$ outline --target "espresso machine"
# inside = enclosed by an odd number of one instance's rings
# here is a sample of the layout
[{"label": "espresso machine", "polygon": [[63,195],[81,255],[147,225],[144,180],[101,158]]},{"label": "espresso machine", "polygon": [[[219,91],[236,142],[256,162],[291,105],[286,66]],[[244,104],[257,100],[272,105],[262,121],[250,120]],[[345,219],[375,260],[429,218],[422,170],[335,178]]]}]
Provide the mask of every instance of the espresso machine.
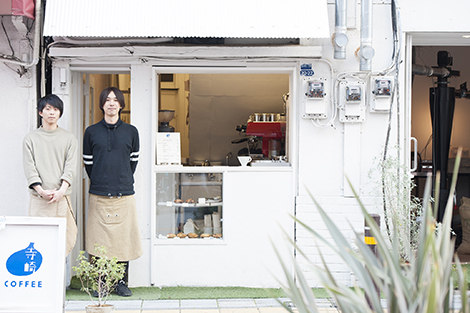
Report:
[{"label": "espresso machine", "polygon": [[[232,143],[238,143],[246,141],[262,141],[261,156],[261,160],[285,160],[285,142],[286,126],[285,115],[277,113],[254,113],[249,118],[246,125],[239,125],[236,129],[241,133],[245,133],[246,137],[241,139],[232,141]],[[254,156],[252,164],[256,162],[256,156]]]}]

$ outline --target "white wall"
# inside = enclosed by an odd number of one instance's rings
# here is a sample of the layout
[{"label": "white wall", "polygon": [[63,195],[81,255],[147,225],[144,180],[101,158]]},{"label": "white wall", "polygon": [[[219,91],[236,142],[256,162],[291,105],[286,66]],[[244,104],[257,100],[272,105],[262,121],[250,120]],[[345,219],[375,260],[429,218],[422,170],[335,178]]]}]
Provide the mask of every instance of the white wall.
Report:
[{"label": "white wall", "polygon": [[[33,109],[35,106],[35,88],[21,87],[17,87],[21,84],[32,84],[32,78],[20,78],[8,67],[0,63],[0,78],[2,82],[0,107],[4,114],[3,120],[0,124],[0,132],[2,139],[3,152],[0,156],[0,174],[3,186],[0,190],[0,196],[3,200],[0,209],[0,215],[13,216],[20,216],[27,215],[27,211],[29,200],[26,181],[23,170],[22,159],[22,144],[24,136],[34,127],[31,117],[35,116]],[[10,65],[13,68],[18,67]]]},{"label": "white wall", "polygon": [[129,284],[132,286],[150,286],[150,280],[151,230],[151,210],[155,209],[150,192],[153,192],[152,176],[154,163],[152,149],[153,145],[152,141],[154,137],[152,134],[155,130],[156,118],[155,112],[154,99],[153,93],[156,82],[152,80],[153,74],[152,68],[148,66],[138,65],[131,66],[131,101],[133,104],[131,115],[131,123],[138,128],[140,139],[140,148],[139,163],[134,175],[135,183],[134,187],[136,192],[135,196],[141,234],[141,238],[143,249],[143,255],[138,259],[130,262],[129,271]]},{"label": "white wall", "polygon": [[[468,13],[470,9],[470,2],[463,0],[457,0],[446,2],[438,0],[417,0],[409,1],[403,0],[398,3],[401,11],[402,30],[409,32],[469,32]],[[440,43],[436,42],[436,46]]]},{"label": "white wall", "polygon": [[[374,160],[379,159],[385,143],[389,114],[385,113],[370,113],[370,106],[366,104],[365,122],[359,123],[340,123],[337,117],[332,127],[319,128],[313,125],[310,120],[301,118],[301,111],[297,116],[299,127],[299,160],[298,177],[299,189],[296,210],[297,217],[329,238],[320,216],[309,194],[310,193],[337,224],[346,237],[353,240],[354,231],[362,233],[364,229],[364,220],[355,198],[351,197],[345,177],[347,175],[370,213],[381,214],[379,187],[373,179],[369,178],[369,173],[374,167]],[[373,46],[375,50],[375,56],[372,60],[372,71],[379,71],[388,67],[391,63],[392,49],[392,36],[389,5],[375,4],[373,10]],[[360,45],[360,28],[351,28],[346,32],[349,39],[347,47],[347,55],[345,60],[334,60],[333,55],[333,48],[329,42],[322,42],[324,58],[332,63],[335,74],[342,72],[359,72],[359,62],[356,53]],[[335,276],[340,282],[350,285],[355,283],[348,267],[325,246],[321,245],[320,250],[324,255]],[[321,261],[317,250],[318,246],[308,233],[300,226],[296,231],[298,243],[310,260],[320,265]],[[305,275],[312,286],[320,286],[320,282],[304,262],[303,258],[297,258],[303,267]],[[397,140],[396,101],[393,112],[390,146],[394,146]],[[317,76],[328,75],[328,68],[324,63],[313,60],[313,66]],[[330,19],[330,29],[334,31],[334,5],[329,5]],[[302,97],[306,90],[299,90],[298,95]],[[370,89],[366,88],[365,93],[370,93]]]},{"label": "white wall", "polygon": [[[3,120],[0,126],[2,149],[0,156],[0,175],[3,186],[0,190],[0,196],[3,200],[0,209],[0,216],[26,216],[28,211],[29,195],[23,170],[22,159],[22,142],[25,135],[36,127],[36,114],[35,110],[36,104],[36,71],[34,67],[27,69],[27,73],[18,74],[22,69],[18,65],[0,62],[0,92],[1,96],[0,109],[3,113]],[[21,52],[19,41],[25,38],[12,25],[9,17],[3,17],[2,22],[5,26],[10,43],[6,39],[5,35],[0,36],[0,54],[12,55],[11,44],[17,57]]]}]

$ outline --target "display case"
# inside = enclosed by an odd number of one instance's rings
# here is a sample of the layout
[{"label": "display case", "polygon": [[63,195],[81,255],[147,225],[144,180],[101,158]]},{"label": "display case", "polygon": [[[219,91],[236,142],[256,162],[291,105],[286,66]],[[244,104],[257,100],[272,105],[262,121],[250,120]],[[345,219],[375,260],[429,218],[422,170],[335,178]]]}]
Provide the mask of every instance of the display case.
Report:
[{"label": "display case", "polygon": [[156,239],[187,240],[191,239],[198,240],[223,240],[223,173],[156,173]]}]

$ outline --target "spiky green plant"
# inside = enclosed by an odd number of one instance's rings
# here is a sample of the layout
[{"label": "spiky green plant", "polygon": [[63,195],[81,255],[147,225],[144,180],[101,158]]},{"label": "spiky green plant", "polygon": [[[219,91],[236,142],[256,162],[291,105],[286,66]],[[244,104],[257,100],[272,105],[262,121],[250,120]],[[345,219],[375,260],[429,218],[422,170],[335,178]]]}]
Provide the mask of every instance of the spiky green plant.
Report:
[{"label": "spiky green plant", "polygon": [[[454,241],[450,235],[450,228],[452,209],[452,197],[448,201],[446,210],[442,223],[442,230],[436,233],[434,218],[437,208],[435,203],[439,203],[437,194],[434,204],[430,202],[431,192],[431,179],[427,178],[425,190],[423,211],[418,248],[408,264],[404,265],[399,253],[400,249],[397,238],[402,231],[395,227],[392,233],[394,237],[391,247],[382,235],[379,228],[366,210],[359,197],[355,194],[365,219],[377,244],[377,256],[373,253],[361,234],[356,233],[354,245],[345,237],[333,221],[314,199],[315,203],[332,239],[332,242],[301,221],[296,221],[304,227],[319,241],[331,247],[339,258],[347,264],[358,279],[361,287],[351,288],[337,282],[319,250],[323,265],[322,267],[309,261],[309,265],[342,313],[351,313],[384,312],[381,302],[381,297],[376,288],[382,293],[382,297],[386,299],[388,313],[445,313],[450,312],[449,303],[453,296],[452,265],[454,254]],[[300,267],[294,259],[294,272],[293,276],[287,265],[281,260],[288,282],[284,287],[285,291],[300,312],[313,313],[318,311],[313,293]],[[457,256],[456,263],[458,282],[462,303],[461,313],[469,313],[465,278]],[[458,167],[460,160],[460,154],[456,160],[450,195],[452,195],[455,188]],[[307,256],[296,246],[297,251],[308,260]],[[435,190],[439,190],[439,177],[437,177]],[[288,311],[293,312],[290,307],[284,306]]]},{"label": "spiky green plant", "polygon": [[79,262],[78,266],[72,267],[80,281],[82,286],[81,290],[87,292],[93,303],[92,292],[96,291],[98,295],[98,307],[104,306],[108,296],[113,290],[118,282],[122,279],[125,273],[125,268],[123,264],[119,263],[116,257],[109,258],[105,247],[95,244],[95,255],[91,256],[91,260],[89,262],[84,251],[81,251],[77,259]]}]

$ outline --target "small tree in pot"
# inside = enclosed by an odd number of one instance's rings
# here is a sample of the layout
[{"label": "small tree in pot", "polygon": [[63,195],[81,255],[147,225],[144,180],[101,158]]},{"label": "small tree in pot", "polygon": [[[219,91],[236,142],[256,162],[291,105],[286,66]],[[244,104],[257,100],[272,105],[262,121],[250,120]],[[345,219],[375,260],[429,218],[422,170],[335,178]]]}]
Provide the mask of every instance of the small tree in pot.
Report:
[{"label": "small tree in pot", "polygon": [[[82,250],[77,260],[79,262],[78,266],[72,267],[80,281],[82,285],[81,290],[87,292],[94,304],[86,306],[86,312],[106,312],[114,310],[114,306],[106,304],[108,295],[113,291],[119,280],[121,280],[125,273],[125,269],[124,265],[119,263],[116,257],[110,258],[106,255],[106,247],[95,244],[95,255],[91,257],[90,262]],[[98,303],[93,301],[92,292],[96,292],[98,296]]]}]

